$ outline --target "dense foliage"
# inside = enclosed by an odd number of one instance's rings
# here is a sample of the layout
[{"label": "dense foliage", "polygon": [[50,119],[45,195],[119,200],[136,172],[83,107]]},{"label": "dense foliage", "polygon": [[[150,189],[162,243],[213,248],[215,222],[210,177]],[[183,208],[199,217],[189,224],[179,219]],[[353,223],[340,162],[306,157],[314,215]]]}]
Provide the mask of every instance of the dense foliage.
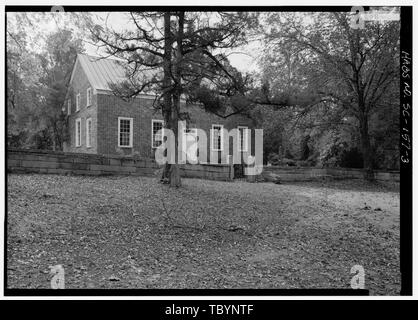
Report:
[{"label": "dense foliage", "polygon": [[75,38],[72,30],[57,28],[54,32],[42,33],[39,27],[49,16],[41,15],[21,13],[17,14],[8,14],[7,19],[8,24],[7,35],[7,130],[8,137],[7,142],[9,147],[62,150],[63,143],[67,138],[67,123],[65,115],[62,111],[68,83],[77,53],[83,51],[82,41]]},{"label": "dense foliage", "polygon": [[[399,169],[399,107],[399,21],[381,23],[367,22],[364,29],[350,28],[350,15],[346,13],[308,13],[274,12],[268,13],[134,12],[125,14],[127,24],[116,30],[104,20],[93,19],[91,14],[62,15],[62,21],[46,32],[39,27],[49,22],[54,14],[35,14],[20,13],[7,15],[7,146],[46,149],[60,149],[67,137],[65,116],[61,110],[72,67],[78,52],[83,52],[83,42],[93,41],[93,47],[128,61],[128,80],[115,87],[115,93],[124,98],[129,98],[144,91],[158,94],[156,107],[161,109],[168,126],[183,118],[187,119],[187,114],[179,111],[180,97],[186,97],[187,101],[201,103],[207,111],[226,117],[238,113],[251,117],[264,132],[264,160],[273,164],[319,166],[363,167],[369,171],[373,169]],[[252,74],[244,73],[229,61],[229,54],[238,47],[254,46],[254,40],[258,45],[259,53],[256,57],[260,69]]]},{"label": "dense foliage", "polygon": [[[345,13],[272,13],[265,16],[265,50],[261,60],[263,81],[267,83],[274,95],[293,98],[285,118],[267,116],[270,121],[278,122],[274,126],[283,126],[282,143],[270,152],[302,160],[311,159],[311,164],[356,167],[363,167],[369,171],[373,169],[398,169],[399,105],[399,21],[379,23],[367,22],[364,29],[353,29],[350,25],[350,15]],[[272,143],[266,140],[266,145]]]}]

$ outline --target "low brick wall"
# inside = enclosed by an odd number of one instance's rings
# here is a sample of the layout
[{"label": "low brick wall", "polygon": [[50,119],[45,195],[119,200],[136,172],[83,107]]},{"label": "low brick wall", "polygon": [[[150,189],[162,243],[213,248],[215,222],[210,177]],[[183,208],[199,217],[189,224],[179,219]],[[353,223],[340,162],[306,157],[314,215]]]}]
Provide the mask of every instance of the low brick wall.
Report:
[{"label": "low brick wall", "polygon": [[[7,170],[11,173],[39,173],[62,174],[97,175],[142,175],[151,176],[159,174],[161,167],[152,159],[141,159],[123,156],[109,155],[105,156],[101,155],[74,153],[59,152],[39,150],[8,149],[7,158]],[[183,177],[198,178],[227,181],[232,179],[231,174],[230,166],[226,165],[213,165],[209,164],[205,165],[193,165],[187,164],[181,166],[181,173]]]},{"label": "low brick wall", "polygon": [[[364,179],[364,173],[362,169],[344,168],[327,168],[305,167],[290,167],[268,166],[264,166],[261,176],[267,180],[273,176],[277,176],[282,181],[302,181],[313,180],[319,178],[323,178],[330,177],[338,179]],[[375,171],[375,176],[376,180],[381,181],[400,182],[400,177],[399,172],[393,172]]]},{"label": "low brick wall", "polygon": [[97,175],[109,175],[113,174],[132,175],[153,175],[158,168],[156,163],[148,159],[137,159],[118,156],[105,156],[89,154],[71,153],[58,152],[39,150],[31,150],[9,149],[7,156],[7,166],[8,172],[37,173],[74,174]]},{"label": "low brick wall", "polygon": [[288,167],[268,166],[264,166],[263,171],[261,174],[264,178],[268,179],[270,175],[278,176],[281,181],[304,181],[326,176],[327,172],[325,168],[320,168]]},{"label": "low brick wall", "polygon": [[[364,178],[364,174],[363,170],[359,169],[347,168],[326,168],[327,172],[327,174],[337,178],[357,178],[362,179]],[[400,175],[398,171],[376,171],[374,172],[376,180],[381,181],[386,181],[399,182],[400,180]]]},{"label": "low brick wall", "polygon": [[[123,156],[109,155],[107,156],[90,154],[55,152],[51,151],[37,150],[8,149],[7,160],[7,171],[13,173],[41,173],[64,174],[97,175],[140,175],[151,176],[159,174],[160,166],[152,159],[141,159]],[[280,181],[303,181],[326,177],[341,178],[354,178],[363,179],[363,173],[362,169],[340,168],[283,167],[273,166],[265,166],[261,175],[265,180],[271,180],[273,176],[277,176]],[[233,166],[222,164],[198,164],[196,165],[186,164],[181,166],[181,175],[184,177],[228,181],[233,180]],[[383,181],[400,182],[399,172],[390,172],[376,171],[375,176],[377,180]]]},{"label": "low brick wall", "polygon": [[221,164],[197,164],[193,165],[191,164],[181,165],[181,171],[182,177],[195,178],[199,178],[212,180],[216,180],[229,181],[233,179],[233,169],[229,165]]}]

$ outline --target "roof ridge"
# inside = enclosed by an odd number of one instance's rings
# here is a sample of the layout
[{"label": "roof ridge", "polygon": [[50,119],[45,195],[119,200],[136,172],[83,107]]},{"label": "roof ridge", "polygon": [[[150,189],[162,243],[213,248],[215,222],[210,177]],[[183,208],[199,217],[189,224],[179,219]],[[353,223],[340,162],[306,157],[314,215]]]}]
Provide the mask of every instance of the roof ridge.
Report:
[{"label": "roof ridge", "polygon": [[[77,62],[85,74],[90,84],[93,89],[98,90],[112,91],[111,84],[118,83],[127,79],[127,76],[125,68],[127,64],[126,61],[116,59],[107,57],[98,57],[83,53],[79,53],[77,56]],[[75,65],[73,71],[77,68]],[[148,95],[150,93],[143,93]],[[146,70],[143,72],[147,72]]]},{"label": "roof ridge", "polygon": [[81,56],[85,56],[89,58],[96,59],[96,61],[103,60],[111,60],[115,61],[126,62],[123,59],[114,57],[115,56],[106,56],[108,57],[100,56],[96,56],[89,54],[82,53],[78,53],[77,56],[79,55]]}]

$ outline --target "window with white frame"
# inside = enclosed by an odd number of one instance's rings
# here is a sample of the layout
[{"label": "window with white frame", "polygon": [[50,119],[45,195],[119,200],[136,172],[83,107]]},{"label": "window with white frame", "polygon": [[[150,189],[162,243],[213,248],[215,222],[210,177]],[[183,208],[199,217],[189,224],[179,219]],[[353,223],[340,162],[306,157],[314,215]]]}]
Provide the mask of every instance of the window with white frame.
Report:
[{"label": "window with white frame", "polygon": [[118,134],[119,132],[118,141],[118,146],[121,147],[127,147],[132,148],[133,144],[133,118],[119,117],[118,120]]},{"label": "window with white frame", "polygon": [[196,161],[198,156],[199,156],[199,150],[197,144],[198,139],[197,132],[197,128],[186,128],[184,129],[183,138],[183,143],[182,141],[183,146],[183,150],[185,150],[187,154],[187,157],[193,160],[194,161]]},{"label": "window with white frame", "polygon": [[238,151],[243,152],[249,151],[248,150],[248,127],[244,126],[238,126]]},{"label": "window with white frame", "polygon": [[76,95],[76,112],[80,110],[80,101],[81,97],[80,93]]},{"label": "window with white frame", "polygon": [[163,140],[163,120],[158,120],[152,119],[152,148],[156,148],[160,146],[162,144]]},{"label": "window with white frame", "polygon": [[86,147],[91,147],[91,131],[92,123],[91,118],[87,118],[89,119],[86,119]]},{"label": "window with white frame", "polygon": [[79,117],[75,122],[75,143],[76,147],[80,147],[81,145],[81,120]]},{"label": "window with white frame", "polygon": [[88,106],[86,107],[91,106],[92,102],[92,89],[90,88],[88,88],[87,91],[86,97],[87,95],[86,102],[87,100],[86,106]]},{"label": "window with white frame", "polygon": [[70,115],[71,113],[71,98],[69,98],[67,104],[67,114]]},{"label": "window with white frame", "polygon": [[223,149],[223,125],[212,125],[211,136],[211,146],[213,151],[222,151]]}]

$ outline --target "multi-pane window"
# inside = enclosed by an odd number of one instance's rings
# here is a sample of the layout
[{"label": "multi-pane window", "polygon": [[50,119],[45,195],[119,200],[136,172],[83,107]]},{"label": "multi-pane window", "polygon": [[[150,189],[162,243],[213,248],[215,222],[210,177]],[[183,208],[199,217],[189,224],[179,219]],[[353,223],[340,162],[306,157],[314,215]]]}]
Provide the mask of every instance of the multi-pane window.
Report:
[{"label": "multi-pane window", "polygon": [[69,97],[67,104],[67,114],[70,115],[71,113],[71,100]]},{"label": "multi-pane window", "polygon": [[223,148],[223,126],[221,125],[212,125],[211,136],[212,151],[221,151]]},{"label": "multi-pane window", "polygon": [[248,127],[242,126],[238,126],[238,151],[245,152],[248,150]]},{"label": "multi-pane window", "polygon": [[79,117],[75,122],[75,132],[76,134],[75,139],[75,143],[76,147],[80,147],[81,145],[81,120]]},{"label": "multi-pane window", "polygon": [[87,103],[86,105],[87,107],[90,106],[92,103],[92,92],[91,88],[88,88],[87,91],[87,101],[86,99]]},{"label": "multi-pane window", "polygon": [[118,130],[119,134],[118,141],[118,146],[121,147],[132,147],[133,143],[133,118],[118,117]]},{"label": "multi-pane window", "polygon": [[91,131],[92,123],[91,118],[88,118],[86,121],[86,147],[91,147]]},{"label": "multi-pane window", "polygon": [[80,101],[81,97],[80,92],[78,95],[77,93],[76,100],[76,111],[79,111],[80,109]]},{"label": "multi-pane window", "polygon": [[152,148],[156,148],[162,144],[163,140],[163,121],[161,120],[154,120],[153,118],[152,123]]},{"label": "multi-pane window", "polygon": [[194,161],[196,161],[198,156],[199,156],[199,152],[197,144],[198,138],[197,133],[197,129],[195,128],[186,128],[184,129],[183,140],[183,150],[185,150],[188,158]]}]

